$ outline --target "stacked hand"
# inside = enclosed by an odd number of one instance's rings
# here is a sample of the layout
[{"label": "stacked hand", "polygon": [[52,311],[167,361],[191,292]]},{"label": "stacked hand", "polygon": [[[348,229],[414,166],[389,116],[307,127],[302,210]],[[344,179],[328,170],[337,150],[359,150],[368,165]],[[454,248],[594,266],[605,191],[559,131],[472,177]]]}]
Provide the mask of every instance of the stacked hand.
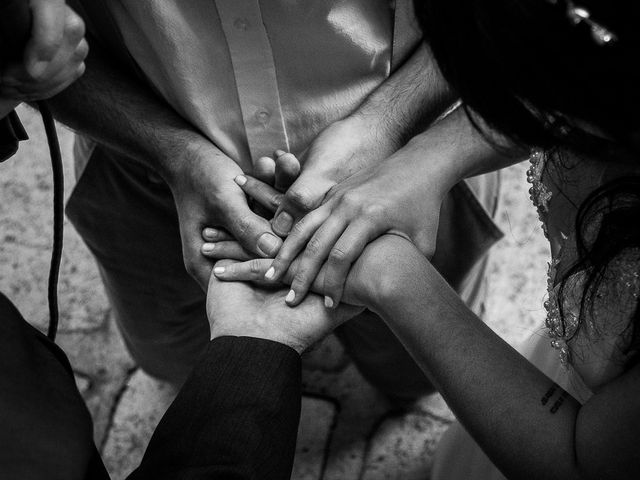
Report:
[{"label": "stacked hand", "polygon": [[178,162],[175,170],[166,179],[174,197],[178,213],[184,260],[187,270],[206,291],[213,264],[209,259],[201,253],[202,243],[202,232],[207,226],[205,238],[215,241],[234,240],[234,253],[230,258],[263,257],[273,257],[282,244],[281,239],[272,232],[269,221],[252,211],[244,193],[233,179],[244,174],[239,166],[207,140],[203,138],[194,140]]},{"label": "stacked hand", "polygon": [[[321,340],[339,325],[358,314],[362,310],[356,307],[342,306],[333,310],[325,309],[320,295],[311,294],[295,309],[288,308],[284,302],[287,289],[267,289],[243,282],[222,282],[212,275],[207,296],[207,312],[211,330],[211,338],[228,335],[233,336],[247,336],[266,339],[287,345],[301,353]],[[230,260],[216,263],[216,270],[231,265]]]},{"label": "stacked hand", "polygon": [[[331,189],[320,206],[295,223],[274,261],[266,271],[264,281],[271,282],[285,281],[292,285],[286,302],[293,306],[299,304],[312,286],[326,297],[325,304],[329,307],[337,305],[342,298],[345,282],[350,269],[369,243],[387,232],[409,239],[426,257],[432,256],[435,246],[441,202],[451,186],[429,175],[429,162],[422,150],[411,143],[385,161],[356,173]],[[255,179],[246,176],[242,186],[245,193],[263,202],[268,197],[281,200],[276,191]],[[245,261],[248,257],[233,257],[229,247],[230,257]],[[322,268],[323,276],[317,277]]]}]

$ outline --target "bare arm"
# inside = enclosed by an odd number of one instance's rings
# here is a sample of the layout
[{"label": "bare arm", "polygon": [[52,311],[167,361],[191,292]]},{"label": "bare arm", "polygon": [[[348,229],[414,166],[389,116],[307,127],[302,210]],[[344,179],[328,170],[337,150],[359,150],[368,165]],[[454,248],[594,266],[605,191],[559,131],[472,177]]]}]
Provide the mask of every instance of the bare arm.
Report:
[{"label": "bare arm", "polygon": [[364,100],[362,104],[349,116],[328,126],[301,156],[302,172],[286,193],[281,207],[275,216],[274,231],[285,236],[293,226],[293,221],[319,206],[331,188],[358,172],[376,166],[395,152],[413,136],[424,129],[442,114],[455,99],[439,72],[429,49],[425,44],[421,44],[406,62]]},{"label": "bare arm", "polygon": [[378,284],[376,296],[370,296],[376,312],[380,314],[441,392],[458,418],[492,460],[509,478],[608,479],[635,478],[640,468],[640,454],[636,451],[640,437],[640,367],[636,366],[601,389],[583,406],[551,381],[501,339],[469,310],[423,256],[401,238],[389,238],[377,245],[368,260],[379,265],[373,269],[386,278]]},{"label": "bare arm", "polygon": [[150,88],[110,62],[108,57],[95,46],[87,61],[87,70],[83,79],[53,99],[51,103],[55,114],[64,123],[129,158],[146,166],[163,177],[171,189],[177,207],[186,268],[204,289],[207,285],[212,265],[200,252],[202,228],[207,225],[215,225],[226,229],[249,251],[260,256],[274,255],[282,241],[272,233],[268,221],[251,212],[244,194],[233,180],[241,171],[240,167],[175,112],[166,102],[154,95]]}]

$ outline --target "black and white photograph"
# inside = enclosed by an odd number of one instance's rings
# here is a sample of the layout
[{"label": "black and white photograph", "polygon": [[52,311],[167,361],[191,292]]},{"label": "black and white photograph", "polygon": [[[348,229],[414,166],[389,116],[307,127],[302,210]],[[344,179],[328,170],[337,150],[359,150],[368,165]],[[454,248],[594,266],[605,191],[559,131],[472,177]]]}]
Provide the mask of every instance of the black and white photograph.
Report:
[{"label": "black and white photograph", "polygon": [[640,478],[640,106],[640,1],[625,0],[0,0],[0,480],[623,480]]}]

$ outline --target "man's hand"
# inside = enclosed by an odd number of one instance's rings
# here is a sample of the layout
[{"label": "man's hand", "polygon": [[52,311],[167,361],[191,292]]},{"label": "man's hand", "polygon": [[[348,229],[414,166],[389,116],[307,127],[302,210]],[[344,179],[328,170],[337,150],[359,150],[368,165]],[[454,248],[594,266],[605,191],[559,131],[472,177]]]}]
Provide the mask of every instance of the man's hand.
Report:
[{"label": "man's hand", "polygon": [[[441,204],[451,185],[443,181],[427,158],[428,154],[416,145],[410,144],[380,164],[357,173],[331,189],[322,205],[297,222],[276,257],[266,278],[278,280],[285,274],[294,260],[300,255],[300,260],[291,284],[293,295],[288,300],[291,305],[296,305],[303,299],[321,268],[326,263],[323,292],[328,308],[340,302],[345,280],[350,268],[363,251],[367,244],[386,233],[395,233],[411,241],[428,259],[432,256],[435,248]],[[245,188],[248,195],[252,193]]]},{"label": "man's hand", "polygon": [[392,154],[413,136],[428,127],[454,100],[436,65],[426,44],[421,44],[409,59],[369,96],[351,116],[326,127],[301,156],[302,172],[287,192],[273,222],[273,231],[282,236],[288,234],[296,220],[320,205],[330,189],[359,171],[377,165]]},{"label": "man's hand", "polygon": [[249,207],[246,196],[234,179],[243,174],[240,167],[206,140],[202,139],[191,144],[182,161],[176,163],[177,169],[166,177],[168,183],[173,193],[178,212],[185,265],[190,274],[206,289],[213,264],[201,254],[202,240],[202,232],[205,227],[216,227],[217,231],[225,232],[238,242],[239,248],[259,257],[273,257],[282,244],[281,239],[272,233],[269,222],[252,211]]},{"label": "man's hand", "polygon": [[26,46],[22,62],[9,65],[1,72],[0,89],[0,97],[17,101],[31,101],[50,98],[66,88],[83,74],[85,69],[84,61],[88,53],[88,44],[84,38],[85,30],[84,22],[73,10],[66,5],[64,0],[30,0],[33,19],[31,37]]},{"label": "man's hand", "polygon": [[[343,303],[338,306],[339,310],[346,304],[359,307],[364,307],[376,312],[381,308],[388,299],[403,291],[402,285],[409,285],[415,276],[415,270],[426,261],[423,254],[417,250],[412,243],[397,235],[385,234],[368,244],[349,272],[345,283]],[[272,263],[269,259],[254,259],[246,262],[229,261],[219,262],[214,269],[214,276],[222,282],[251,282],[265,288],[280,288],[284,285],[290,285],[295,277],[300,260],[296,259],[278,284],[265,284],[264,275]],[[324,287],[324,278],[326,274],[326,264],[320,271],[311,286],[311,291],[322,294]],[[284,296],[286,290],[282,290],[280,297]],[[299,306],[291,310],[298,310]]]},{"label": "man's hand", "polygon": [[392,132],[383,127],[383,122],[371,116],[357,114],[334,123],[321,132],[301,157],[302,170],[285,193],[280,207],[276,213],[273,223],[274,232],[281,236],[286,236],[296,221],[319,206],[331,188],[361,170],[378,163],[393,153],[399,146],[398,140]]},{"label": "man's hand", "polygon": [[[244,282],[222,282],[212,274],[207,295],[207,313],[211,328],[211,339],[221,336],[248,336],[275,341],[286,345],[301,353],[321,340],[341,324],[360,313],[362,308],[346,306],[331,310],[324,308],[321,297],[311,294],[295,309],[288,308],[284,302],[287,289],[267,290]],[[220,269],[234,262],[222,261],[216,264],[216,269]]]}]

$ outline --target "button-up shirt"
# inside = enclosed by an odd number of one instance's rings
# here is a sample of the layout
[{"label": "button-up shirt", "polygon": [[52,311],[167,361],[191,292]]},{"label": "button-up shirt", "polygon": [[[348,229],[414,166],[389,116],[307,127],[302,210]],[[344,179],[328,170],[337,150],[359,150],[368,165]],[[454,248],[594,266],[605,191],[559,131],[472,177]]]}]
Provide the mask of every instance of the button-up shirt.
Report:
[{"label": "button-up shirt", "polygon": [[84,5],[90,26],[101,40],[131,59],[153,88],[181,115],[195,126],[225,153],[247,170],[256,159],[280,149],[300,154],[323,128],[350,113],[407,58],[421,38],[410,0],[176,0],[85,0]]}]

